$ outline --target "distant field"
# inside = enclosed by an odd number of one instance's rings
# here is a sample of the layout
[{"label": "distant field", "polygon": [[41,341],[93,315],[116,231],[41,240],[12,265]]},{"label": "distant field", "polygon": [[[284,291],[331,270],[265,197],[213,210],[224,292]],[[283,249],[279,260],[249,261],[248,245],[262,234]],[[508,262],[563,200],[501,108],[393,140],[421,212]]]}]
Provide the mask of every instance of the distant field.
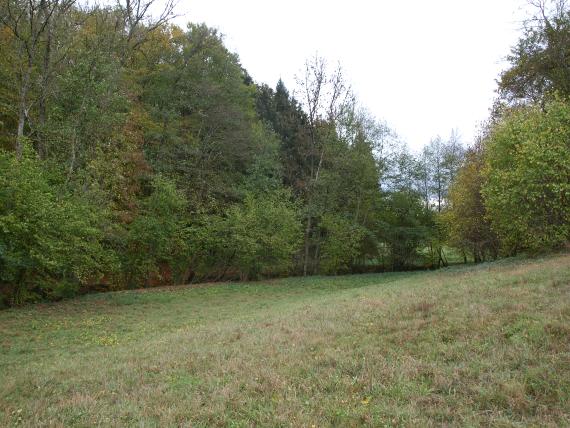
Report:
[{"label": "distant field", "polygon": [[124,426],[402,426],[451,425],[472,426],[570,426],[570,254],[526,261],[509,261],[429,272],[290,279],[259,283],[176,288],[91,295],[61,303],[0,311],[0,426]]}]

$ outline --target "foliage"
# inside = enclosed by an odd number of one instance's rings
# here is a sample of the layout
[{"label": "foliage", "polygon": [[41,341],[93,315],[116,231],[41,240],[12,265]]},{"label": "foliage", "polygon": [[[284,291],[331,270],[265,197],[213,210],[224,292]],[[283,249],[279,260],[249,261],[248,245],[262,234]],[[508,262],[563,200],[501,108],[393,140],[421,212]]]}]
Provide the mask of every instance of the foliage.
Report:
[{"label": "foliage", "polygon": [[570,105],[561,101],[554,101],[547,104],[545,110],[535,107],[520,108],[513,111],[493,129],[486,144],[483,192],[485,205],[493,227],[499,236],[505,251],[510,254],[522,249],[538,250],[560,246],[570,238]]},{"label": "foliage", "polygon": [[413,192],[392,192],[384,195],[383,202],[385,208],[380,219],[379,234],[388,249],[388,255],[389,267],[394,270],[405,269],[415,265],[419,257],[418,250],[424,246],[428,245],[431,234],[428,225],[431,220],[431,213],[425,210],[420,196]]},{"label": "foliage", "polygon": [[537,103],[557,93],[563,96],[570,96],[570,69],[568,65],[570,53],[570,10],[565,0],[542,0],[532,4],[536,5],[536,15],[525,22],[524,33],[512,50],[508,58],[511,66],[501,74],[499,82],[499,91],[502,100],[512,104],[522,101]]},{"label": "foliage", "polygon": [[[179,282],[185,269],[188,258],[189,242],[189,231],[185,217],[187,202],[172,182],[160,176],[155,176],[151,184],[151,194],[142,200],[140,212],[128,227],[126,251],[124,266],[128,285],[147,284],[152,277],[157,275],[165,282]],[[168,267],[170,275],[169,279],[160,277],[162,267]]]},{"label": "foliage", "polygon": [[450,189],[449,196],[449,209],[443,214],[448,227],[450,243],[466,253],[471,253],[475,262],[483,261],[489,258],[496,258],[498,250],[498,239],[491,227],[488,214],[481,193],[484,181],[483,174],[484,160],[482,147],[474,148],[467,153],[465,161]]},{"label": "foliage", "polygon": [[247,193],[243,203],[231,206],[225,210],[224,215],[206,216],[201,224],[195,230],[195,240],[196,274],[200,277],[208,277],[214,275],[214,279],[223,277],[228,274],[233,274],[242,279],[258,278],[264,276],[280,275],[288,272],[292,264],[292,257],[298,248],[301,228],[296,207],[290,200],[290,194],[282,189],[269,193],[259,194]]},{"label": "foliage", "polygon": [[326,214],[321,221],[321,227],[323,231],[324,237],[321,250],[320,263],[320,271],[326,274],[336,274],[349,272],[352,266],[360,253],[363,239],[366,233],[365,229],[361,226],[354,223],[350,220],[337,215]]},{"label": "foliage", "polygon": [[71,295],[82,285],[95,281],[104,272],[113,270],[116,261],[113,253],[103,245],[103,234],[100,228],[104,213],[89,205],[79,197],[67,193],[53,184],[49,173],[28,149],[22,158],[18,159],[12,154],[0,152],[0,281],[15,285],[9,296],[11,303],[20,303],[26,300],[42,297],[56,298]]},{"label": "foliage", "polygon": [[181,32],[176,29],[163,29],[166,39],[166,47],[149,52],[151,62],[139,71],[141,76],[138,80],[142,90],[141,96],[150,119],[145,129],[145,151],[155,169],[173,178],[195,208],[218,210],[225,205],[233,203],[238,199],[236,184],[242,181],[255,154],[264,143],[259,141],[254,105],[255,88],[246,84],[243,71],[235,54],[229,52],[218,33],[204,25],[189,25],[187,32]]},{"label": "foliage", "polygon": [[278,136],[280,141],[280,158],[284,173],[284,184],[293,188],[297,195],[302,195],[306,189],[307,183],[308,167],[307,156],[310,150],[309,131],[307,127],[307,118],[298,102],[289,93],[281,78],[276,85],[275,91],[266,85],[260,86],[256,99],[256,109],[260,118],[270,126]]},{"label": "foliage", "polygon": [[[562,110],[546,103],[556,95],[567,96],[568,10],[563,0],[553,8],[536,1],[540,14],[526,25],[526,31],[510,59],[511,68],[501,76],[499,107],[487,128],[489,144],[481,147],[481,159],[468,159],[460,173],[465,151],[456,130],[447,138],[436,137],[419,153],[412,153],[388,126],[360,106],[340,66],[331,69],[324,58],[310,57],[291,92],[280,79],[275,88],[255,83],[217,30],[192,22],[184,28],[171,24],[173,1],[167,0],[160,12],[157,0],[120,0],[108,6],[79,4],[75,0],[0,2],[0,147],[16,154],[2,154],[4,164],[22,162],[21,172],[2,172],[6,188],[1,190],[6,234],[22,233],[29,220],[42,232],[32,233],[20,264],[3,259],[2,288],[26,301],[26,293],[53,299],[65,292],[156,285],[193,281],[445,266],[447,245],[454,245],[477,261],[497,254],[496,233],[504,240],[505,248],[557,246],[566,239],[566,212],[559,208],[567,201],[565,156],[559,156],[569,128]],[[548,192],[528,199],[541,206],[508,223],[523,196],[511,196],[519,181],[500,181],[511,157],[517,158],[517,180],[524,176],[531,195],[539,182]],[[531,137],[539,112],[507,114],[521,100],[547,107],[541,132]],[[12,254],[18,245],[1,241],[2,254]],[[539,154],[527,140],[538,141],[545,154]],[[38,184],[36,191],[26,194],[27,181]],[[531,161],[549,165],[537,173]],[[10,198],[24,193],[21,206]],[[29,154],[22,156],[27,141]],[[83,244],[86,250],[72,252]]]}]

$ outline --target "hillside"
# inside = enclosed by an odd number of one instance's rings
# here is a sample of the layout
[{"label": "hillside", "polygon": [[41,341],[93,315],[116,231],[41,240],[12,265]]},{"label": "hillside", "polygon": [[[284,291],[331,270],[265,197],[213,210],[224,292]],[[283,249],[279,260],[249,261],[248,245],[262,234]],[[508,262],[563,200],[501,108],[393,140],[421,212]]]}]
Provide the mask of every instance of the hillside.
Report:
[{"label": "hillside", "polygon": [[354,426],[487,425],[491,426],[570,425],[570,255],[564,254],[530,261],[510,260],[476,266],[458,267],[432,272],[298,278],[246,284],[226,284],[98,294],[61,302],[0,311],[0,425],[108,426],[125,425],[148,426]]}]

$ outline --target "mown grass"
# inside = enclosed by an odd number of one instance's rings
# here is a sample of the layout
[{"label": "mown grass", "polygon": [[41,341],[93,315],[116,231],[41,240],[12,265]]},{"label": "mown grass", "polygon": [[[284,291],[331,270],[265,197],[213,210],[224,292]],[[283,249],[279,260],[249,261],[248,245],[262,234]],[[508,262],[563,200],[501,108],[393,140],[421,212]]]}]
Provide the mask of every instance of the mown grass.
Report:
[{"label": "mown grass", "polygon": [[559,426],[570,425],[570,255],[564,254],[536,260],[504,262],[430,272],[288,279],[264,283],[238,284],[92,295],[61,303],[0,311],[0,426],[316,426]]}]

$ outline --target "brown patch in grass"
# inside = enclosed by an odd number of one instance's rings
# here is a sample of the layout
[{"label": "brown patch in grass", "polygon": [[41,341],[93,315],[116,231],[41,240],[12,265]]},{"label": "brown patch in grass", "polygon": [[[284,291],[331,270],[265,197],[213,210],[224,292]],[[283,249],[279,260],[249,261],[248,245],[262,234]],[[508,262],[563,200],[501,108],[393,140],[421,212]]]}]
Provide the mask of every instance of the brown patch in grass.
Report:
[{"label": "brown patch in grass", "polygon": [[413,313],[419,313],[425,318],[427,318],[433,311],[436,305],[434,303],[427,301],[422,301],[418,303],[413,305],[412,304],[411,311]]},{"label": "brown patch in grass", "polygon": [[570,342],[570,326],[559,323],[550,323],[543,326],[546,333],[558,339],[564,339]]}]

